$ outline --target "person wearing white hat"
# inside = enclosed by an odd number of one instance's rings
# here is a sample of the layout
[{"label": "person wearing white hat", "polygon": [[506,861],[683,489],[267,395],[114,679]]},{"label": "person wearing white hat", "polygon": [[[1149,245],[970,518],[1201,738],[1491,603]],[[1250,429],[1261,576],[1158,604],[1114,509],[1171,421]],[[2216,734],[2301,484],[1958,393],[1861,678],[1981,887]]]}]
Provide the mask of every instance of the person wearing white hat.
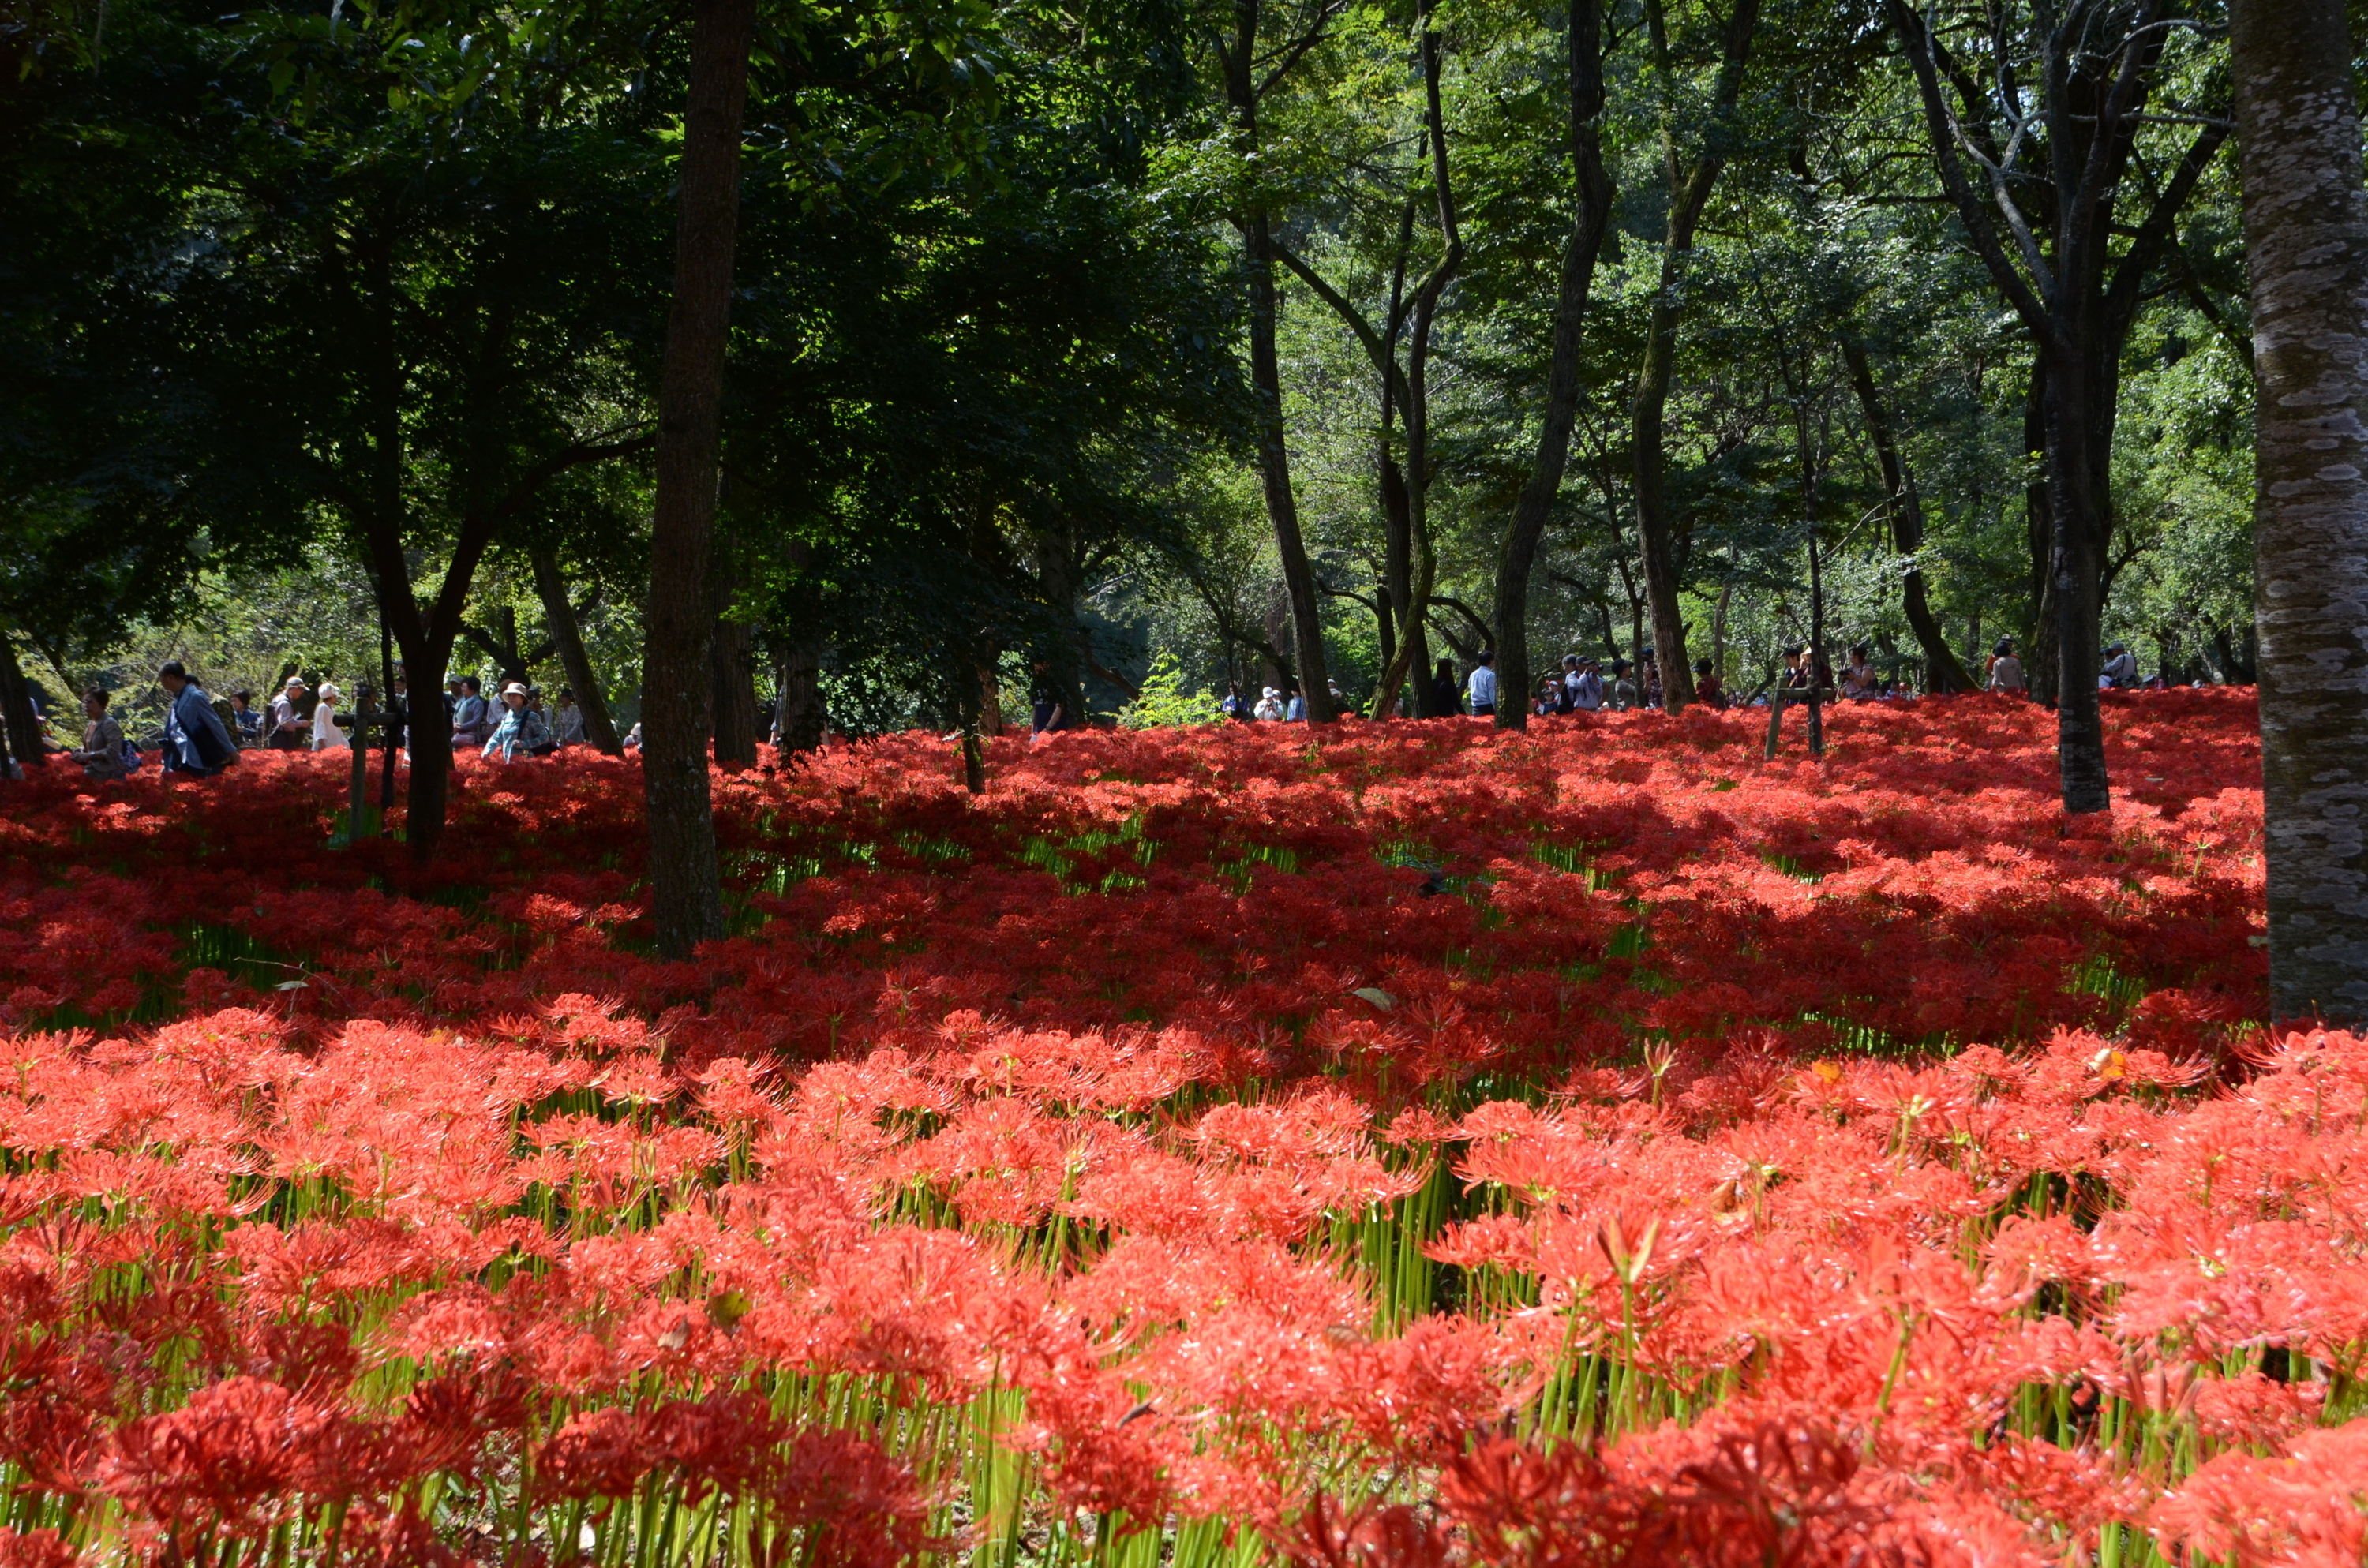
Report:
[{"label": "person wearing white hat", "polygon": [[511,682],[503,687],[500,695],[504,710],[502,719],[483,747],[482,755],[488,760],[512,761],[521,751],[529,756],[547,756],[558,748],[543,715],[529,705],[530,691],[522,683]]},{"label": "person wearing white hat", "polygon": [[1262,695],[1254,710],[1254,717],[1259,722],[1281,722],[1284,714],[1284,710],[1278,688],[1269,686],[1262,688]]},{"label": "person wearing white hat", "polygon": [[335,713],[341,693],[335,684],[324,680],[318,691],[311,732],[311,747],[315,752],[347,748],[348,741],[336,722]]},{"label": "person wearing white hat", "polygon": [[282,690],[270,703],[269,730],[267,744],[270,749],[300,750],[305,748],[307,721],[301,705],[308,688],[300,676],[290,675]]}]

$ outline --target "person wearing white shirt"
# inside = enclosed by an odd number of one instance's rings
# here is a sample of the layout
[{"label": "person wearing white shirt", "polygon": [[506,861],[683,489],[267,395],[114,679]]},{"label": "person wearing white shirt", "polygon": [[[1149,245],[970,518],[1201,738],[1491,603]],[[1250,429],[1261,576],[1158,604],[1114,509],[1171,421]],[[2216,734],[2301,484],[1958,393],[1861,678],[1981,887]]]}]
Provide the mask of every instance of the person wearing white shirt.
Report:
[{"label": "person wearing white shirt", "polygon": [[335,722],[335,711],[341,694],[336,685],[324,680],[318,691],[311,732],[311,749],[316,752],[347,747],[349,742]]},{"label": "person wearing white shirt", "polygon": [[1467,689],[1472,713],[1475,716],[1494,716],[1497,699],[1497,678],[1493,667],[1493,652],[1483,651],[1468,679]]}]

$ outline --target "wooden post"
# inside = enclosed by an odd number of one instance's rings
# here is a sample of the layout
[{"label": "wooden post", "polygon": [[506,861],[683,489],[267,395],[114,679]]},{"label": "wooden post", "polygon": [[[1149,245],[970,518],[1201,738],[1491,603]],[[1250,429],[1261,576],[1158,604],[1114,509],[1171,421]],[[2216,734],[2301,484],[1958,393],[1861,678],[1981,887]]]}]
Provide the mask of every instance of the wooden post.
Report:
[{"label": "wooden post", "polygon": [[373,688],[365,681],[357,690],[358,708],[352,714],[350,800],[347,842],[352,843],[374,835],[374,826],[366,832],[368,803],[368,736],[371,723],[382,722],[384,716],[376,710]]}]

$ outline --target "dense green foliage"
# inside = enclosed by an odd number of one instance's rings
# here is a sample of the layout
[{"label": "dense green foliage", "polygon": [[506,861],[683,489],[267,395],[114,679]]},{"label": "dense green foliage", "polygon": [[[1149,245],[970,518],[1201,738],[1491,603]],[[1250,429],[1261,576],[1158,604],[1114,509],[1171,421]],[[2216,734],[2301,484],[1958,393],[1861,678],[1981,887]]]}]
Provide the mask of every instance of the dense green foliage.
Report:
[{"label": "dense green foliage", "polygon": [[[816,666],[836,724],[860,730],[1018,718],[1031,678],[1105,713],[1123,707],[1163,652],[1162,699],[1293,676],[1292,627],[1258,461],[1244,234],[1260,213],[1281,253],[1276,324],[1286,450],[1334,682],[1368,702],[1389,642],[1388,476],[1407,472],[1409,394],[1425,420],[1412,550],[1435,561],[1427,653],[1466,658],[1495,640],[1499,541],[1538,444],[1559,267],[1574,219],[1565,4],[1309,0],[1247,11],[1193,1],[965,0],[935,7],[806,6],[763,11],[752,94],[725,443],[719,615],[753,629],[758,676]],[[633,712],[656,367],[671,262],[670,157],[683,96],[684,14],[632,3],[541,9],[278,3],[231,15],[171,0],[30,10],[6,36],[16,80],[0,110],[0,619],[22,665],[65,683],[142,684],[137,664],[172,649],[226,681],[370,673],[390,595],[417,605],[421,659],[446,605],[456,667],[560,674],[530,561],[556,562],[610,699]],[[2042,634],[2032,345],[1943,194],[1901,40],[1875,0],[1762,3],[1731,115],[1711,103],[1732,10],[1708,0],[1604,4],[1602,153],[1617,198],[1581,333],[1579,413],[1528,595],[1532,649],[1632,654],[1653,638],[1638,543],[1632,407],[1665,274],[1679,279],[1664,463],[1690,649],[1748,693],[1810,630],[1809,542],[1818,542],[1828,644],[1870,642],[1885,674],[1926,678],[1901,583],[1917,567],[1947,643],[1977,673],[1990,639]],[[2182,204],[2118,358],[2103,627],[2178,678],[2248,675],[2249,377],[2231,159],[2220,153]],[[2226,98],[2222,17],[2209,0],[2173,14],[2123,199],[2150,200]],[[2029,18],[2001,5],[2002,31],[1943,20],[1961,74],[2015,68]],[[1711,152],[1723,160],[1683,267],[1665,269],[1673,178]],[[1256,26],[1255,117],[1229,98],[1220,46],[1247,14]],[[1923,530],[1906,550],[1870,421],[1893,429]],[[1436,33],[1442,158],[1427,125],[1421,34]],[[2090,24],[2109,35],[2135,6],[2094,4]],[[1849,346],[1872,365],[1873,403],[1851,380]]]}]

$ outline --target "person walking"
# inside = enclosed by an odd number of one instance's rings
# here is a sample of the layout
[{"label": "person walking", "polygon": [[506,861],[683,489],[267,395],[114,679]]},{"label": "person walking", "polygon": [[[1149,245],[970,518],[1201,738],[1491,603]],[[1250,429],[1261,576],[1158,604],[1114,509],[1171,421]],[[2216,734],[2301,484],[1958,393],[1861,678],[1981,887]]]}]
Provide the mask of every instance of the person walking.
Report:
[{"label": "person walking", "polygon": [[488,760],[513,761],[520,752],[531,756],[548,756],[558,748],[544,717],[529,705],[530,692],[522,683],[512,682],[502,689],[503,716],[484,744],[481,755]]},{"label": "person walking", "polygon": [[1034,661],[1031,692],[1031,740],[1043,734],[1061,732],[1070,727],[1064,691],[1052,676],[1048,660]]},{"label": "person walking", "polygon": [[188,676],[181,661],[165,663],[158,672],[158,680],[170,700],[165,719],[163,765],[167,771],[210,777],[236,763],[238,750],[203,688]]},{"label": "person walking", "polygon": [[1995,646],[1986,689],[1991,692],[2022,695],[2026,692],[2026,680],[2022,664],[2015,654],[2013,639],[2001,637]]},{"label": "person walking", "polygon": [[348,748],[348,740],[336,722],[336,707],[342,695],[336,684],[325,680],[318,690],[310,735],[311,750],[317,752]]},{"label": "person walking", "polygon": [[69,761],[81,765],[86,777],[95,780],[120,779],[130,771],[126,756],[126,744],[120,723],[108,714],[109,693],[95,687],[86,693],[84,701],[86,721],[81,747],[69,753]]},{"label": "person walking", "polygon": [[1494,655],[1492,651],[1485,650],[1479,653],[1476,664],[1468,679],[1467,690],[1474,716],[1493,717],[1496,711],[1497,698],[1497,676],[1493,667]]},{"label": "person walking", "polygon": [[308,719],[303,710],[303,701],[308,689],[300,676],[290,675],[269,706],[268,744],[270,750],[301,750],[305,748]]},{"label": "person walking", "polygon": [[1443,658],[1438,661],[1431,683],[1431,706],[1439,714],[1455,714],[1461,706],[1458,686],[1451,661]]}]

